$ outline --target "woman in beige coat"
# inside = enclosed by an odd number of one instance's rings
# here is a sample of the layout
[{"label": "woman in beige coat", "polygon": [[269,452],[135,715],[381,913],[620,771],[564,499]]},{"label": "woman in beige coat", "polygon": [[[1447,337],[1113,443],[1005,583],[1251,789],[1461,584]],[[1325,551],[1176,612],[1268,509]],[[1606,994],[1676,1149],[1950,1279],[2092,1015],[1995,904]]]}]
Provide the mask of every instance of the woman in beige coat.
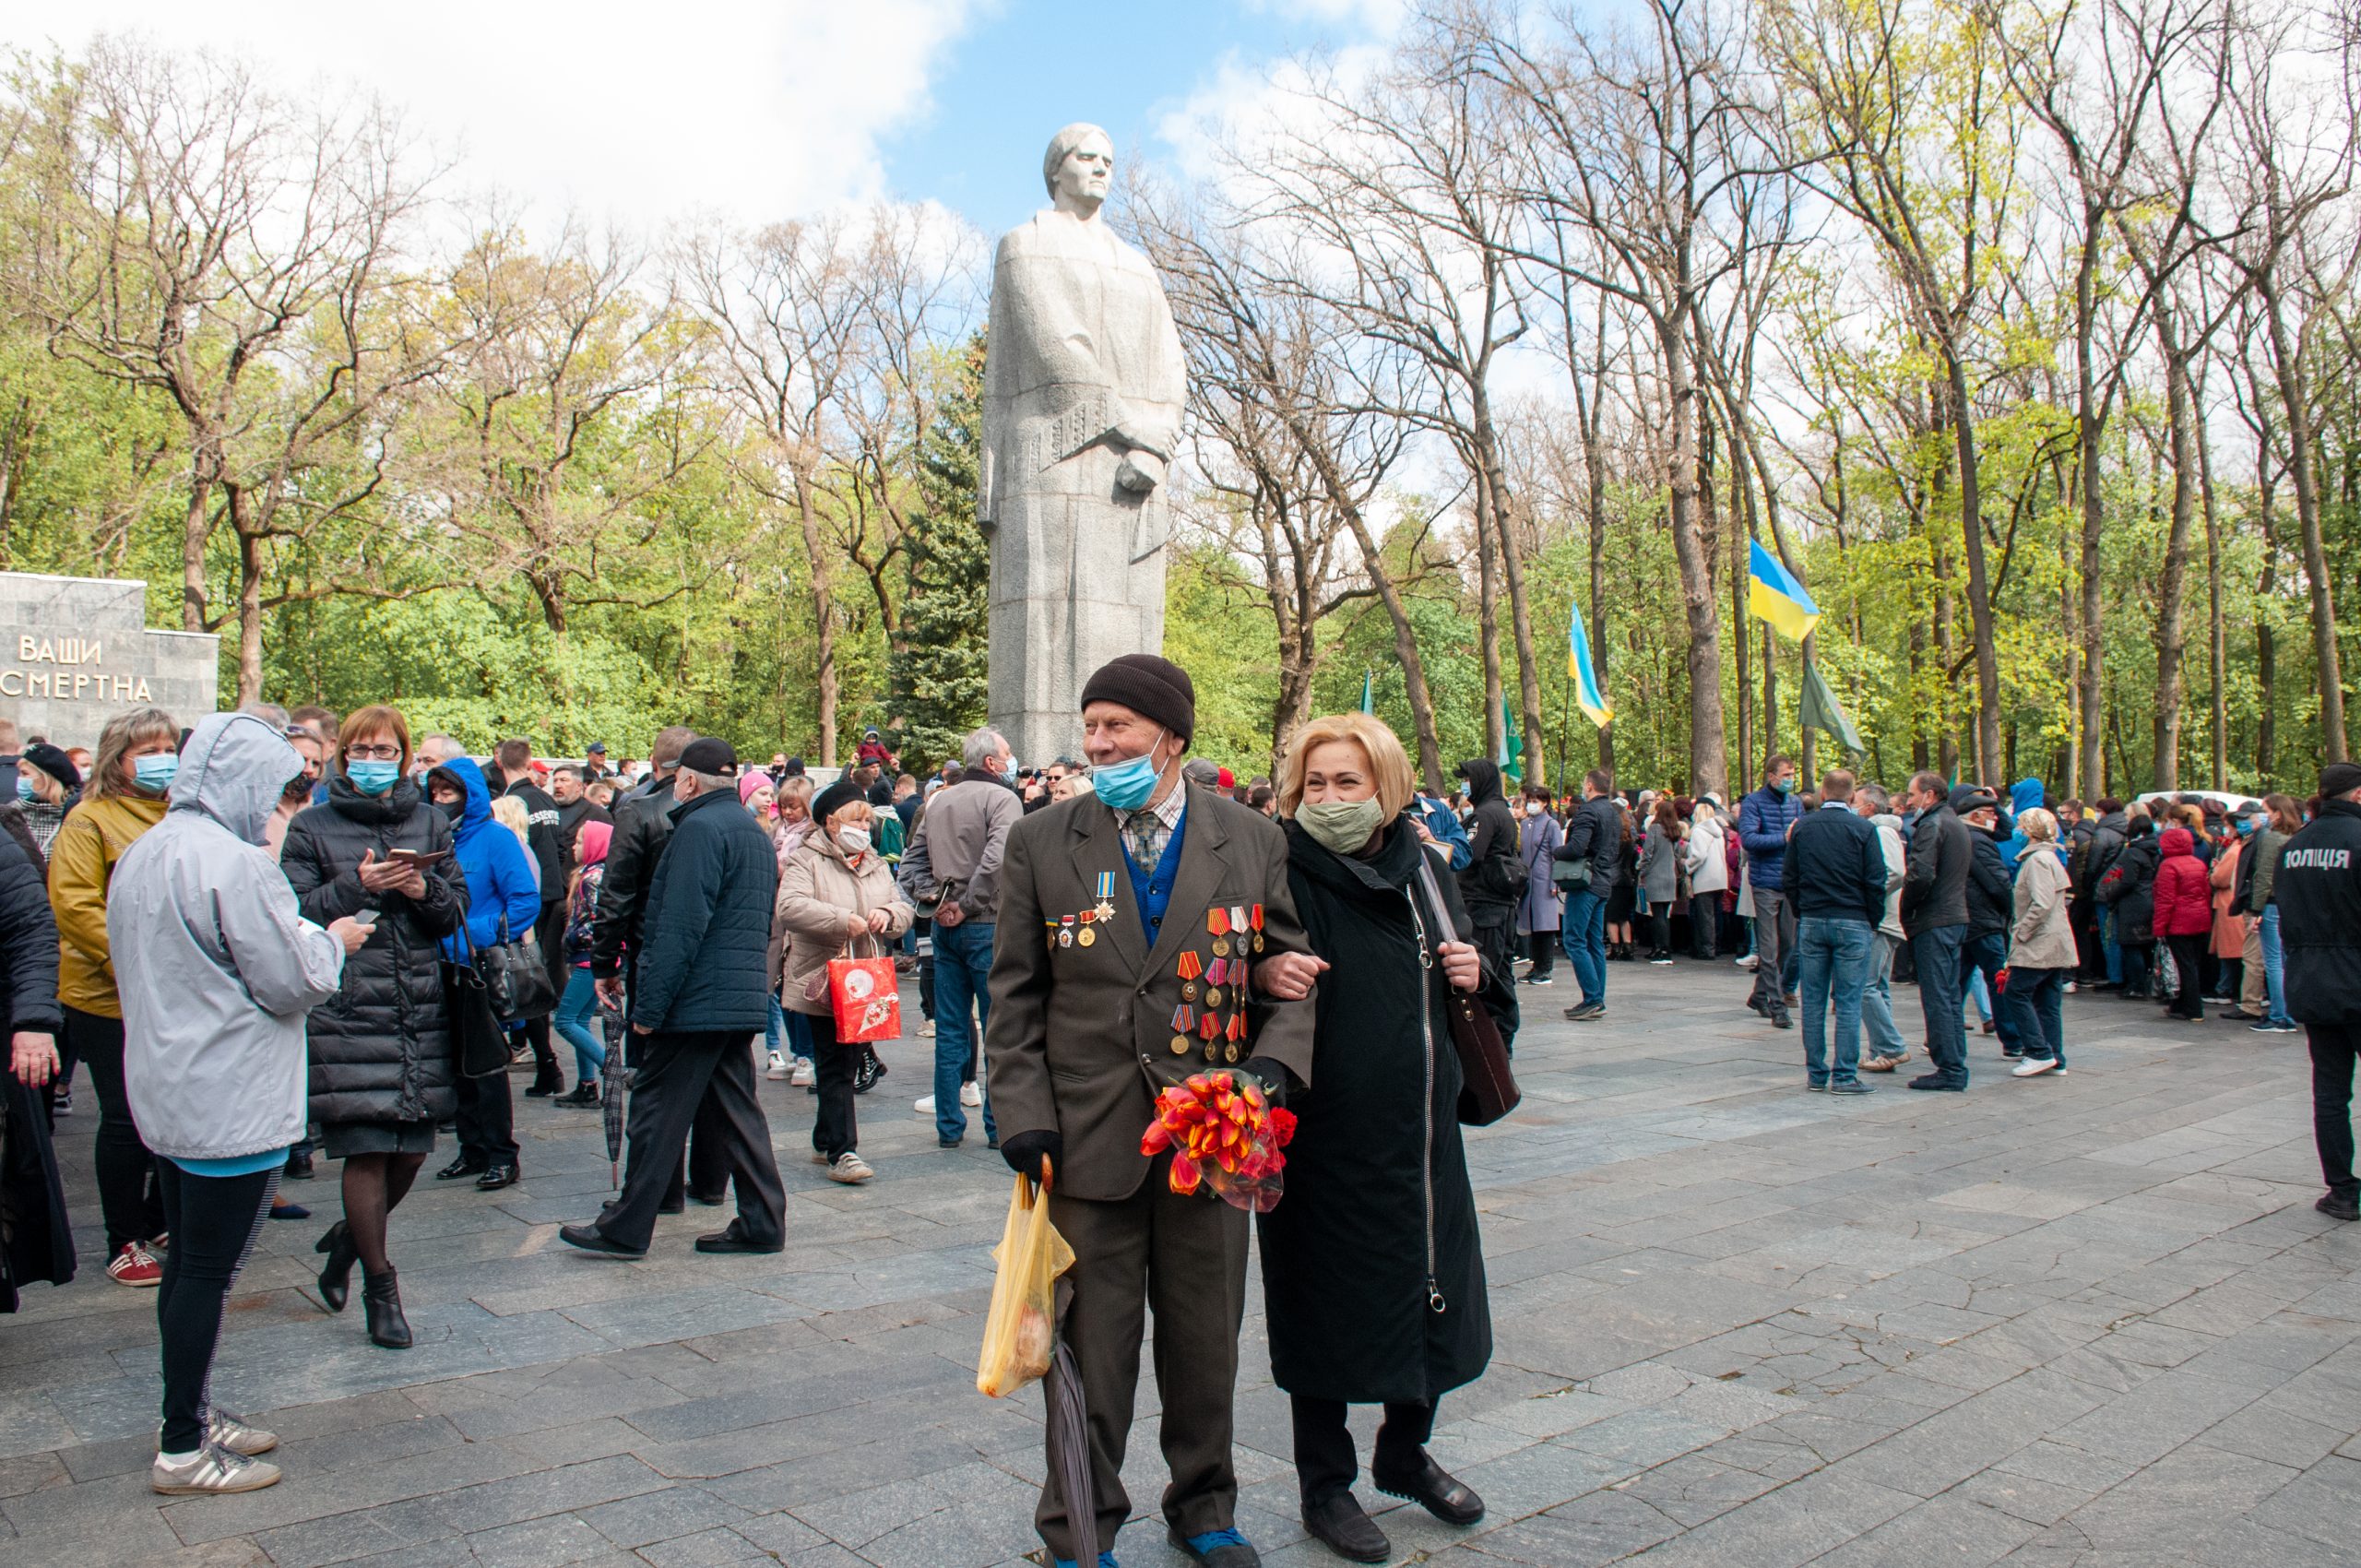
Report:
[{"label": "woman in beige coat", "polygon": [[825,1165],[832,1180],[849,1184],[867,1182],[875,1172],[857,1153],[853,1076],[867,1047],[838,1043],[826,983],[827,961],[839,956],[889,953],[891,942],[909,926],[915,911],[898,894],[892,867],[872,847],[872,809],[848,778],[822,791],[812,802],[812,828],[786,859],[776,916],[788,939],[781,999],[784,1008],[805,1018],[811,1028],[819,1106],[813,1136],[814,1162]]},{"label": "woman in beige coat", "polygon": [[2006,977],[2006,1004],[2016,1008],[2024,1054],[2013,1075],[2020,1077],[2066,1073],[2062,1036],[2062,995],[2078,965],[2078,951],[2066,911],[2071,886],[2070,873],[2057,851],[2058,821],[2050,812],[2036,807],[2021,814],[2016,822],[2026,841],[2020,851],[2014,884],[2011,942]]}]

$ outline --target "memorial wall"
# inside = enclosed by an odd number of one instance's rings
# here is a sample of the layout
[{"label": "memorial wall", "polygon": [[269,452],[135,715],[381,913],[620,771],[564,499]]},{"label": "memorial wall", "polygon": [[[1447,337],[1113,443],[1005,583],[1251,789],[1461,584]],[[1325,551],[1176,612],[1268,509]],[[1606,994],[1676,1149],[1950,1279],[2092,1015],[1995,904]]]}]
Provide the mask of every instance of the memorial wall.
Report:
[{"label": "memorial wall", "polygon": [[185,726],[218,707],[219,639],[216,635],[149,629],[146,624],[146,584],[142,581],[0,573],[0,717],[14,720],[22,735],[40,735],[61,746],[93,745],[107,719],[130,707],[154,706],[168,710]]}]

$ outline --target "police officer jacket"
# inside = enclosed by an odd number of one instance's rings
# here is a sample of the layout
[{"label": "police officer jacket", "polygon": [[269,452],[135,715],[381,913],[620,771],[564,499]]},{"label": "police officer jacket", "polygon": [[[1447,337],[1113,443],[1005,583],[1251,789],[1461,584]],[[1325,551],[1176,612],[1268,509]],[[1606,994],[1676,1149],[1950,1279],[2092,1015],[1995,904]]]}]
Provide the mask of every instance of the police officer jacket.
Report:
[{"label": "police officer jacket", "polygon": [[2291,837],[2279,859],[2272,896],[2279,909],[2288,1014],[2302,1023],[2347,1025],[2361,1021],[2361,804],[2335,799],[2323,803],[2319,816]]}]

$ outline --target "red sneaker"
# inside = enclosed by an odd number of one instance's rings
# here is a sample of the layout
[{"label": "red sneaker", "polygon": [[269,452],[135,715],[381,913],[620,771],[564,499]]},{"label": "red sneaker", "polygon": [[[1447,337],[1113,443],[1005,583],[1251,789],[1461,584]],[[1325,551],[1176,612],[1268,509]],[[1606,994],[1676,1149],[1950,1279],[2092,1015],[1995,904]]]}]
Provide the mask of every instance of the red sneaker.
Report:
[{"label": "red sneaker", "polygon": [[107,1266],[107,1275],[118,1284],[137,1288],[152,1288],[160,1285],[162,1269],[160,1263],[142,1242],[135,1241],[126,1244]]}]

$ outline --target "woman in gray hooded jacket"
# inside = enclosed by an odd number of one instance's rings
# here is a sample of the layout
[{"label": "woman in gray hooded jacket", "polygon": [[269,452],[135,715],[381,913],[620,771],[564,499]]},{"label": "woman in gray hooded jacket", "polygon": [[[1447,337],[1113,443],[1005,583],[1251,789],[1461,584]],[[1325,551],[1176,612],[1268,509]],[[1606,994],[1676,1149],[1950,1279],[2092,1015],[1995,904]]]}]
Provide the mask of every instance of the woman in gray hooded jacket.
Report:
[{"label": "woman in gray hooded jacket", "polygon": [[208,716],[189,736],[162,820],[123,853],[110,885],[106,925],[126,1024],[125,1091],[143,1139],[158,1158],[159,1188],[172,1239],[157,1299],[163,1387],[162,1422],[150,1487],[166,1494],[247,1491],[276,1482],[279,1469],[252,1456],[276,1446],[276,1438],[210,1407],[209,1372],[230,1291],[267,1209],[289,1148],[305,1131],[305,1015],[337,991],[345,957],[367,942],[369,931],[348,917],[324,930],[302,918],[291,888],[265,845],[265,832],[286,784],[303,770],[303,759],[273,726],[248,713]]}]

